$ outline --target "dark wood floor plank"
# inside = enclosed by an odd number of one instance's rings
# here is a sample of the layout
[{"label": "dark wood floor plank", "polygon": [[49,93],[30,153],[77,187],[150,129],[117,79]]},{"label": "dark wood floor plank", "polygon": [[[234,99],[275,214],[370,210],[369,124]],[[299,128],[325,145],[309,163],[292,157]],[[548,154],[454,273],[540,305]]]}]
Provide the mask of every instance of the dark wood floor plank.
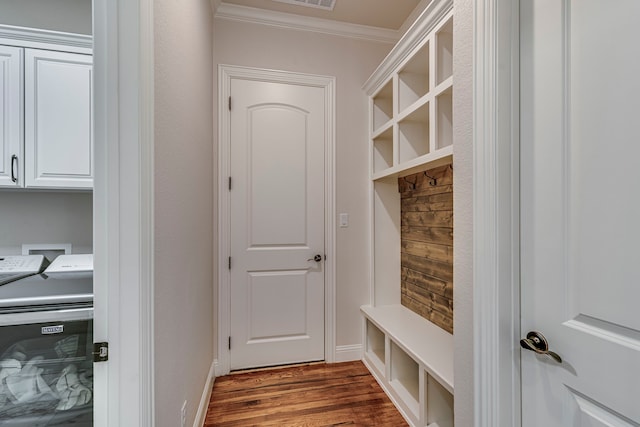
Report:
[{"label": "dark wood floor plank", "polygon": [[399,427],[407,425],[403,418],[362,363],[358,361],[334,364],[314,364],[235,374],[216,379],[204,427],[263,426],[307,426],[311,427],[332,426],[382,426]]}]

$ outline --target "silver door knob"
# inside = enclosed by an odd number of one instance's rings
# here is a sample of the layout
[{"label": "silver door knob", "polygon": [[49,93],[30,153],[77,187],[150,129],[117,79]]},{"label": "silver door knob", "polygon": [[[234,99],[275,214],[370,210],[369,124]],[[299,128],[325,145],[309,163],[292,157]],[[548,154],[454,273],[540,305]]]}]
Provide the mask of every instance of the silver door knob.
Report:
[{"label": "silver door knob", "polygon": [[539,354],[547,355],[554,359],[557,363],[562,363],[562,358],[556,353],[550,350],[546,338],[540,332],[532,331],[527,334],[526,338],[520,339],[520,344],[522,348],[533,351]]},{"label": "silver door knob", "polygon": [[322,261],[322,256],[319,254],[317,254],[312,258],[307,259],[307,261],[311,261],[320,262]]}]

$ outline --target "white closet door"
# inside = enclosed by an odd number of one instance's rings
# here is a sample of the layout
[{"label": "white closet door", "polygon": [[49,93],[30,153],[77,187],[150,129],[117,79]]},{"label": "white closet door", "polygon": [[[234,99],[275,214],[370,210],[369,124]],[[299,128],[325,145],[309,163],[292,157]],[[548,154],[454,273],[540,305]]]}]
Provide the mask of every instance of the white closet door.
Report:
[{"label": "white closet door", "polygon": [[87,188],[92,188],[93,182],[92,76],[92,57],[88,55],[30,49],[25,49],[25,149],[26,153],[25,174],[26,187]]}]

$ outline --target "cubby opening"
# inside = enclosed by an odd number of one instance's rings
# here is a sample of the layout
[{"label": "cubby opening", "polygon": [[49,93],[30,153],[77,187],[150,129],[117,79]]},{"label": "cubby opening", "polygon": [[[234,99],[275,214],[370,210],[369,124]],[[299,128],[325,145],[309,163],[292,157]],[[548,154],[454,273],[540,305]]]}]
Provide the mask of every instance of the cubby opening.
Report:
[{"label": "cubby opening", "polygon": [[393,166],[393,128],[391,127],[373,139],[373,169],[374,173],[382,171]]},{"label": "cubby opening", "polygon": [[419,383],[419,364],[415,361],[393,341],[391,341],[391,363],[390,384],[415,417],[419,417],[419,402],[420,398]]},{"label": "cubby opening", "polygon": [[429,68],[429,43],[425,43],[398,73],[398,92],[399,112],[405,111],[404,110],[429,92],[430,83]]},{"label": "cubby opening", "polygon": [[436,117],[437,122],[436,127],[436,145],[437,149],[452,145],[453,141],[453,114],[452,101],[453,89],[450,87],[436,97]]},{"label": "cubby opening", "polygon": [[437,75],[436,84],[439,84],[451,76],[453,72],[453,22],[452,18],[444,24],[436,34],[436,73]]},{"label": "cubby opening", "polygon": [[389,80],[385,86],[373,96],[373,130],[374,132],[390,121],[393,116],[393,81]]},{"label": "cubby opening", "polygon": [[399,163],[401,164],[408,161],[429,153],[430,152],[429,119],[429,104],[427,103],[416,110],[399,123]]},{"label": "cubby opening", "polygon": [[384,367],[386,362],[385,353],[385,336],[383,332],[367,319],[366,322],[366,351],[369,358],[375,364],[377,369],[381,372],[384,372]]},{"label": "cubby opening", "polygon": [[448,391],[425,371],[425,394],[426,398],[424,403],[425,405],[426,422],[427,426],[450,427],[454,427],[454,396]]}]

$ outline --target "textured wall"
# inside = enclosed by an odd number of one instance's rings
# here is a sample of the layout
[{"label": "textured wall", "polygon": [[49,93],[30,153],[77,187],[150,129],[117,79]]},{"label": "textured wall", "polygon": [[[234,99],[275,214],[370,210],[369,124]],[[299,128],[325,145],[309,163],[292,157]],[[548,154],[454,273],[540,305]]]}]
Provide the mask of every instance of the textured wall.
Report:
[{"label": "textured wall", "polygon": [[455,215],[454,220],[454,280],[455,284],[454,301],[454,326],[455,418],[456,427],[472,427],[474,403],[473,340],[473,182],[473,16],[474,1],[470,0],[454,0],[454,83],[455,87],[453,100],[454,176],[455,187],[454,200]]},{"label": "textured wall", "polygon": [[209,0],[154,1],[155,59],[155,301],[155,395],[156,427],[180,427],[180,413],[183,402],[187,401],[186,425],[192,425],[213,358],[213,225],[214,221],[213,202],[213,124],[212,12]]}]

